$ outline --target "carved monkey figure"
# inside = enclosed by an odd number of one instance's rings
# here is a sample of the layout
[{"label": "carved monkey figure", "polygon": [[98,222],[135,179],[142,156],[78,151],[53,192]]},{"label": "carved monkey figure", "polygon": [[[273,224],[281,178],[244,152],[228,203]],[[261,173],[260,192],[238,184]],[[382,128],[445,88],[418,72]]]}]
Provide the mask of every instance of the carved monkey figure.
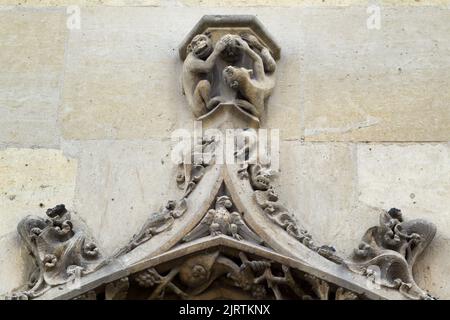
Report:
[{"label": "carved monkey figure", "polygon": [[[225,83],[233,89],[237,90],[239,94],[243,99],[236,99],[235,101],[237,105],[255,116],[259,117],[264,108],[265,101],[270,95],[274,87],[274,78],[267,76],[266,77],[265,68],[273,71],[275,67],[275,62],[269,59],[270,54],[267,50],[264,50],[264,61],[261,56],[261,55],[254,51],[247,42],[240,38],[236,38],[236,44],[253,60],[253,71],[242,67],[228,66],[222,72]],[[257,41],[254,37],[250,41]]]},{"label": "carved monkey figure", "polygon": [[208,111],[207,105],[210,100],[211,83],[207,76],[212,70],[219,55],[225,48],[226,44],[224,41],[218,41],[214,48],[209,34],[197,34],[192,40],[187,49],[187,56],[183,65],[182,80],[183,91],[187,98],[189,104],[195,116],[198,117],[204,114]]}]

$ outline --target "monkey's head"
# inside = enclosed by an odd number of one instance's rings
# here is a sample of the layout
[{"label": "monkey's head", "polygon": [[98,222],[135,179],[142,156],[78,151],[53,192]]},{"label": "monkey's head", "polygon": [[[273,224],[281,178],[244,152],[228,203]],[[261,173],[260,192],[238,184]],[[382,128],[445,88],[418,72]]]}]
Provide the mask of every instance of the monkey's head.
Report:
[{"label": "monkey's head", "polygon": [[231,66],[229,66],[223,69],[223,77],[226,84],[231,88],[237,90],[241,85],[241,84],[250,79],[250,77],[252,73],[252,71],[242,67],[239,68]]},{"label": "monkey's head", "polygon": [[210,55],[212,53],[213,49],[212,41],[209,35],[210,34],[198,34],[193,38],[191,42],[187,47],[187,51],[188,55],[191,51],[197,58],[204,59]]}]

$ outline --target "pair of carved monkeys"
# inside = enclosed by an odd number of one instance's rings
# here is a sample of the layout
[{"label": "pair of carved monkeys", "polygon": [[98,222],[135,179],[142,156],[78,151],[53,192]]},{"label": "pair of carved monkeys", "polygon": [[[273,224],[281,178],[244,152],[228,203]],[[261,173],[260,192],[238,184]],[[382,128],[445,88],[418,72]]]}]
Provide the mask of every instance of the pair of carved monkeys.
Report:
[{"label": "pair of carved monkeys", "polygon": [[212,72],[218,57],[224,55],[232,58],[240,53],[245,53],[253,61],[253,71],[242,67],[228,66],[223,69],[222,76],[226,85],[237,92],[237,96],[233,102],[239,107],[259,118],[263,110],[265,101],[271,93],[275,82],[271,75],[275,70],[276,64],[269,50],[261,44],[255,36],[248,34],[234,35],[228,34],[224,36],[213,46],[210,34],[196,34],[187,48],[187,56],[183,66],[182,83],[184,93],[193,112],[196,117],[203,115],[225,100],[222,96],[211,97],[211,81],[207,78]]}]

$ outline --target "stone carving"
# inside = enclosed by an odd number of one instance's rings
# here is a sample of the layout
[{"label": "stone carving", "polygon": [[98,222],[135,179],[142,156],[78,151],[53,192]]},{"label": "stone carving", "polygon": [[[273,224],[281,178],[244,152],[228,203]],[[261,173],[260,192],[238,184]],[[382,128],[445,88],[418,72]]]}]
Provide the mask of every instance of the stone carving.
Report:
[{"label": "stone carving", "polygon": [[176,276],[180,269],[176,268],[170,272],[165,276],[161,276],[154,268],[150,268],[141,272],[136,275],[134,279],[141,287],[146,288],[150,288],[156,286],[155,290],[152,293],[147,299],[161,299],[165,297],[166,290],[169,290],[175,294],[179,297],[183,299],[188,299],[188,295],[177,287],[173,282],[172,284],[172,279]]},{"label": "stone carving", "polygon": [[225,247],[220,249],[211,250],[204,250],[194,253],[183,253],[187,250],[180,250],[172,260],[158,259],[156,265],[139,270],[135,270],[127,277],[118,279],[106,284],[100,283],[97,288],[79,296],[74,299],[94,299],[99,296],[107,300],[122,299],[238,299],[261,299],[344,300],[360,299],[359,295],[324,279],[278,261],[279,256],[268,249],[263,249],[265,257],[258,256],[254,251],[250,253],[237,248]]},{"label": "stone carving", "polygon": [[129,244],[115,253],[113,257],[117,257],[126,253],[132,250],[138,246],[152,238],[154,236],[166,230],[172,226],[175,220],[183,215],[187,209],[186,201],[183,197],[183,199],[177,202],[172,200],[168,201],[166,205],[157,212],[152,214],[149,218],[144,224],[139,233],[135,234]]},{"label": "stone carving", "polygon": [[384,286],[392,288],[396,288],[406,296],[413,299],[431,299],[432,297],[415,283],[413,276],[413,267],[417,258],[426,248],[434,238],[436,231],[435,225],[423,219],[416,219],[404,221],[400,210],[393,208],[387,212],[383,212],[380,216],[380,225],[373,227],[366,231],[359,246],[354,252],[353,261],[345,263],[353,271],[364,274],[374,279],[374,281]]},{"label": "stone carving", "polygon": [[187,258],[184,262],[175,264],[163,275],[154,268],[149,269],[139,272],[132,276],[133,281],[143,288],[150,289],[150,294],[144,295],[148,299],[205,299],[220,298],[219,294],[223,294],[222,287],[232,288],[226,298],[252,299],[320,299],[324,300],[331,299],[358,299],[357,294],[336,286],[314,276],[301,273],[281,264],[264,259],[250,260],[244,252],[240,252],[234,257],[219,251],[197,254]]},{"label": "stone carving", "polygon": [[226,42],[222,40],[217,42],[214,47],[209,33],[206,34],[200,34],[195,36],[187,48],[187,56],[183,66],[182,80],[183,86],[183,91],[193,112],[196,117],[199,117],[207,112],[213,106],[210,99],[211,89],[212,70],[219,55],[225,48],[227,44]]},{"label": "stone carving", "polygon": [[343,259],[336,255],[336,251],[334,247],[326,245],[319,246],[315,245],[311,235],[304,229],[299,228],[297,223],[292,215],[279,201],[279,196],[271,185],[271,181],[274,175],[273,171],[269,168],[258,163],[254,164],[244,163],[238,173],[241,179],[248,179],[254,191],[254,197],[257,204],[264,212],[269,219],[282,228],[289,234],[307,247],[328,259],[336,263],[341,264]]},{"label": "stone carving", "polygon": [[275,84],[275,77],[276,63],[271,51],[258,37],[249,32],[237,32],[232,29],[223,29],[231,32],[223,35],[213,44],[212,34],[218,30],[207,31],[193,36],[186,48],[186,56],[184,60],[182,78],[183,91],[194,114],[198,118],[212,110],[221,103],[230,103],[254,116],[259,117],[264,109],[265,102],[272,92]]},{"label": "stone carving", "polygon": [[74,298],[73,300],[97,300],[97,295],[95,291],[93,290],[87,292],[86,293]]},{"label": "stone carving", "polygon": [[193,229],[189,234],[184,237],[183,241],[187,242],[209,235],[214,236],[222,234],[225,235],[230,236],[237,240],[241,240],[244,239],[248,241],[252,241],[260,244],[262,241],[254,232],[250,230],[243,220],[240,213],[235,211],[231,212],[229,211],[233,206],[233,204],[228,196],[221,196],[216,198],[215,208],[208,211],[203,219],[198,226]]},{"label": "stone carving", "polygon": [[214,152],[216,145],[214,137],[209,138],[204,136],[199,139],[199,143],[194,144],[193,148],[187,148],[187,150],[183,150],[183,159],[179,165],[176,179],[178,187],[184,190],[183,197],[187,197],[193,191],[204,175],[206,168],[214,162]]},{"label": "stone carving", "polygon": [[[264,48],[254,36],[249,35],[245,35],[244,39],[237,37],[235,41],[235,46],[249,56],[253,63],[253,69],[247,69],[243,67],[237,67],[232,65],[225,67],[222,73],[225,83],[232,89],[238,93],[237,97],[234,101],[236,105],[253,115],[259,117],[264,109],[264,105],[266,100],[271,94],[275,84],[275,79],[265,72],[268,70],[272,73],[275,69],[275,62],[267,48]],[[258,53],[250,47],[250,43],[254,48],[258,47],[262,49]],[[264,56],[265,64],[264,62],[261,56]]]},{"label": "stone carving", "polygon": [[129,287],[129,280],[127,276],[116,281],[110,283],[106,285],[105,290],[105,300],[121,300],[126,299]]},{"label": "stone carving", "polygon": [[99,250],[95,244],[85,232],[74,227],[70,214],[62,203],[46,212],[48,220],[37,216],[26,216],[18,225],[18,232],[35,261],[35,267],[29,278],[29,282],[25,290],[14,294],[11,298],[15,298],[24,299],[37,297],[52,287],[74,281],[78,278],[95,270],[100,264],[102,260]]},{"label": "stone carving", "polygon": [[[77,299],[199,299],[328,299],[345,300],[360,299],[359,295],[335,284],[357,289],[376,297],[384,297],[384,293],[372,291],[364,287],[364,278],[356,275],[341,277],[342,267],[329,263],[317,267],[317,263],[327,262],[300,246],[285,245],[277,240],[271,221],[308,248],[334,262],[347,266],[350,270],[374,277],[374,266],[380,269],[380,284],[397,289],[410,298],[431,298],[413,282],[412,270],[415,260],[431,241],[436,231],[434,225],[422,220],[403,221],[400,211],[394,209],[382,215],[380,226],[368,230],[352,261],[345,261],[336,255],[334,247],[315,245],[310,234],[299,226],[291,213],[281,204],[272,184],[273,173],[261,158],[253,163],[255,149],[248,145],[234,155],[246,159],[239,171],[228,165],[207,171],[208,166],[218,165],[213,157],[205,158],[203,154],[213,154],[218,142],[202,136],[191,150],[183,154],[177,177],[178,186],[185,191],[180,201],[170,201],[150,217],[128,244],[113,255],[111,259],[103,260],[96,247],[82,231],[74,229],[68,211],[61,205],[49,210],[47,220],[36,217],[27,217],[19,225],[18,230],[36,261],[36,269],[31,276],[28,290],[13,294],[10,299],[26,299],[36,297],[52,287],[68,282],[111,262],[121,269],[118,275],[105,268],[96,280],[86,280],[75,294],[65,287],[64,297],[82,293]],[[276,61],[280,54],[280,49],[255,18],[250,16],[205,16],[186,39],[180,49],[180,56],[184,61],[182,75],[183,92],[194,115],[208,126],[217,129],[259,127],[259,117],[263,114],[264,106],[275,85]],[[164,250],[155,249],[150,246],[129,256],[120,257],[162,232],[170,232]],[[268,242],[276,243],[278,253],[262,245],[262,240],[244,222],[244,214],[248,224]],[[183,222],[192,219],[184,227],[174,222],[186,213]],[[192,194],[205,175],[205,184],[199,191]],[[240,209],[235,208],[228,194],[232,195]],[[175,244],[181,239],[185,242],[197,240],[191,243]],[[248,192],[252,197],[243,197],[242,191]],[[56,287],[50,297],[58,296]],[[117,279],[126,273],[129,277]],[[187,199],[191,207],[187,211]],[[332,283],[334,277],[340,280]]]},{"label": "stone carving", "polygon": [[263,209],[267,217],[268,217],[275,223],[284,229],[291,235],[305,245],[308,246],[312,245],[311,241],[312,241],[311,237],[307,231],[303,229],[299,229],[292,215],[288,212],[286,208],[278,202],[279,198],[277,194],[270,186],[267,190],[257,190],[253,193],[257,204]]},{"label": "stone carving", "polygon": [[305,277],[307,281],[311,284],[313,290],[320,300],[328,300],[329,293],[330,289],[330,287],[327,282],[312,275],[308,274]]},{"label": "stone carving", "polygon": [[[171,227],[176,219],[180,217],[186,212],[187,208],[186,198],[190,195],[202,178],[207,167],[211,165],[214,161],[214,154],[215,142],[214,137],[210,138],[202,136],[192,149],[190,147],[182,151],[182,160],[179,166],[179,171],[176,178],[178,186],[184,190],[183,198],[177,201],[171,200],[157,212],[152,214],[144,224],[139,232],[135,234],[128,244],[114,253],[112,258],[118,257],[131,251],[135,248],[151,239],[154,236],[163,232]],[[104,262],[109,263],[111,258]],[[210,155],[209,159],[204,155]]]},{"label": "stone carving", "polygon": [[354,293],[350,291],[346,290],[341,287],[337,289],[335,295],[335,300],[357,300],[358,298],[358,296]]}]

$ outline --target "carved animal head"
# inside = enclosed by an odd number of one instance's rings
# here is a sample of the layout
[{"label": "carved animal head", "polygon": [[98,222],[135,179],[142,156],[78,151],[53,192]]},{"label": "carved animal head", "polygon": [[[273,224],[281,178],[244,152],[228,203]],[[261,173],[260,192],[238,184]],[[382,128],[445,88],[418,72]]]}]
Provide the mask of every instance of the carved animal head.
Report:
[{"label": "carved animal head", "polygon": [[172,200],[170,200],[166,203],[165,208],[168,210],[174,210],[176,206],[176,201]]},{"label": "carved animal head", "polygon": [[396,208],[391,208],[388,212],[388,214],[392,217],[390,218],[396,219],[401,222],[403,221],[402,214],[401,210]]},{"label": "carved animal head", "polygon": [[223,69],[223,76],[225,83],[233,89],[238,90],[241,85],[244,81],[248,80],[251,76],[253,71],[242,67],[238,68],[233,66],[229,66]]},{"label": "carved animal head", "polygon": [[226,44],[225,48],[224,49],[221,53],[220,55],[223,60],[230,63],[235,63],[240,60],[242,59],[243,53],[241,46],[239,44],[239,40],[241,40],[240,36],[235,34],[226,34],[218,41],[220,41]]},{"label": "carved animal head", "polygon": [[204,59],[209,56],[212,52],[213,48],[212,41],[209,35],[210,34],[199,34],[194,37],[191,42],[187,47],[187,51],[188,55],[191,51],[197,58]]},{"label": "carved animal head", "polygon": [[47,216],[51,217],[49,218],[61,217],[68,212],[64,204],[59,204],[61,205],[58,205],[53,208],[48,209],[46,212]]},{"label": "carved animal head", "polygon": [[222,197],[218,197],[216,201],[216,209],[222,206],[226,208],[231,208],[233,204],[228,196],[220,196]]},{"label": "carved animal head", "polygon": [[252,165],[250,168],[250,182],[252,186],[255,190],[266,190],[270,189],[270,186],[271,180],[274,174],[272,170],[269,168],[265,168],[258,164],[256,165]]}]

